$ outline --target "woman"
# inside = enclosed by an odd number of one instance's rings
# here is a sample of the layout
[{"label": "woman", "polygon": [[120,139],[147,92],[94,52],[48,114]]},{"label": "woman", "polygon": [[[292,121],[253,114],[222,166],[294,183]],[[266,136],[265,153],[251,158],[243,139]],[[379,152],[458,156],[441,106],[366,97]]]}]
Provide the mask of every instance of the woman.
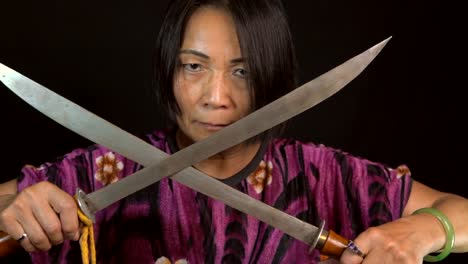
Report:
[{"label": "woman", "polygon": [[[405,165],[394,169],[325,146],[278,138],[278,130],[272,130],[260,136],[224,151],[193,166],[199,170],[232,186],[249,195],[310,223],[326,220],[327,228],[353,239],[366,258],[346,250],[341,259],[342,263],[421,263],[424,256],[443,248],[446,243],[446,232],[436,217],[427,213],[412,214],[419,208],[436,207],[453,223],[456,234],[454,251],[468,251],[468,201],[461,197],[436,191],[412,180]],[[171,3],[162,26],[156,48],[155,70],[156,92],[171,125],[168,130],[148,134],[148,142],[171,154],[205,138],[295,88],[295,61],[290,33],[280,1],[265,0],[253,1],[206,1],[176,0]],[[96,236],[97,258],[99,262],[150,263],[222,263],[314,263],[319,261],[319,251],[308,252],[308,246],[267,225],[168,179],[159,182],[97,213]],[[139,170],[139,165],[101,146],[92,146],[86,149],[78,149],[58,160],[38,167],[25,167],[20,178],[0,185],[0,229],[21,240],[21,245],[30,253],[34,263],[81,262],[78,243],[79,229],[76,204],[71,196],[78,186],[86,192],[92,192]]]}]

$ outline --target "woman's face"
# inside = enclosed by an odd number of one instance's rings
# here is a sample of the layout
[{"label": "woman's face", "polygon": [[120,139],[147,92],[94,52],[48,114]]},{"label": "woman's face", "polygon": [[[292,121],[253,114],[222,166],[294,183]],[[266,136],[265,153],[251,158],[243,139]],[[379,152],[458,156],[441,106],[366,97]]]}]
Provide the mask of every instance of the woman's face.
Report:
[{"label": "woman's face", "polygon": [[203,7],[195,11],[188,22],[184,34],[179,56],[180,64],[175,72],[174,81],[174,94],[181,112],[177,119],[179,128],[185,141],[194,142],[205,138],[215,132],[247,115],[250,108],[250,94],[247,82],[247,72],[244,64],[246,60],[242,56],[233,20],[229,14],[222,10],[210,7]]}]

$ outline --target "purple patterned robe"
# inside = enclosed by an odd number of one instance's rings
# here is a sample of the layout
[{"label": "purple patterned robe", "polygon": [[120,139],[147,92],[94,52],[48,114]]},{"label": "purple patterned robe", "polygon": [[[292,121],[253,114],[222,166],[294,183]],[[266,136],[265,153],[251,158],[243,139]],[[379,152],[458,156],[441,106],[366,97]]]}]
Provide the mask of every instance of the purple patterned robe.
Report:
[{"label": "purple patterned robe", "polygon": [[[96,217],[95,234],[98,263],[185,263],[283,263],[317,263],[320,255],[316,249],[309,255],[307,245],[266,224],[167,178],[146,188],[97,213]],[[252,197],[312,224],[318,224],[322,219],[326,221],[325,227],[351,239],[367,228],[399,218],[408,199],[411,187],[410,173],[404,165],[394,169],[325,146],[288,139],[276,139],[262,145],[256,156],[247,167],[224,182]],[[46,180],[52,182],[73,196],[77,187],[89,193],[142,169],[140,165],[104,147],[95,145],[85,149],[77,149],[54,162],[44,164],[37,168],[25,166],[18,180],[19,191],[35,183]],[[79,243],[66,240],[62,245],[54,246],[50,251],[31,254],[33,263],[81,263]],[[167,131],[157,131],[149,135],[148,141],[156,147],[168,153],[178,151],[172,134]]]}]

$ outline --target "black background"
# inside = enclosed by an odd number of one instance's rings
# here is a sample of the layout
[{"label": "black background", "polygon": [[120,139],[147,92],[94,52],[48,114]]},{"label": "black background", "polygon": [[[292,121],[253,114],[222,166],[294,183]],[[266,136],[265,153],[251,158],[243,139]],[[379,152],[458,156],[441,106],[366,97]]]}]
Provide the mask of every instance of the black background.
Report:
[{"label": "black background", "polygon": [[[285,1],[293,33],[300,66],[300,83],[310,80],[390,36],[391,40],[380,54],[365,71],[335,96],[291,120],[287,134],[305,140],[310,140],[344,150],[353,154],[394,166],[405,164],[411,169],[413,178],[439,190],[451,192],[467,197],[466,174],[466,105],[465,88],[467,48],[465,20],[460,13],[463,9],[450,1],[445,4],[422,1],[410,1],[403,3],[388,1],[353,1],[320,0],[312,2]],[[158,109],[150,92],[151,52],[167,1],[45,1],[18,0],[2,2],[0,6],[0,62],[16,70],[129,132],[139,136],[160,127]],[[16,177],[24,164],[38,165],[68,152],[77,147],[84,147],[91,143],[50,120],[32,108],[0,84],[1,143],[3,155],[1,182]],[[468,254],[452,254],[442,263],[466,263]]]}]

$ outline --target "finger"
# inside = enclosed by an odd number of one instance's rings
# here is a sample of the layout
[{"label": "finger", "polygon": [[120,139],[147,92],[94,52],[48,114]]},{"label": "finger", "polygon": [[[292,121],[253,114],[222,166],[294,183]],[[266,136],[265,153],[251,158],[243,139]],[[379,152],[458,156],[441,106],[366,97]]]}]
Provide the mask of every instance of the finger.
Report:
[{"label": "finger", "polygon": [[54,245],[59,244],[63,242],[63,236],[62,232],[61,223],[57,214],[56,213],[45,200],[41,200],[34,203],[33,207],[33,214],[42,228],[46,234],[50,242]]},{"label": "finger", "polygon": [[364,247],[357,244],[356,241],[352,241],[348,247],[343,253],[340,259],[341,263],[351,264],[360,263],[364,263],[365,258],[368,252],[367,248]]},{"label": "finger", "polygon": [[405,261],[397,261],[391,258],[390,260],[388,257],[388,256],[385,251],[384,251],[380,249],[373,249],[371,253],[367,256],[365,258],[362,263],[364,264],[383,263],[409,263]]},{"label": "finger", "polygon": [[76,240],[79,238],[79,227],[78,210],[75,199],[67,193],[57,188],[53,193],[50,193],[48,199],[50,204],[56,213],[59,214],[61,226],[62,231],[66,238]]},{"label": "finger", "polygon": [[349,241],[349,242],[346,249],[352,253],[364,259],[366,256],[366,254],[362,252],[360,248],[356,245],[354,241]]},{"label": "finger", "polygon": [[45,251],[50,250],[51,246],[49,239],[44,231],[38,221],[32,213],[31,211],[26,211],[28,212],[23,212],[23,215],[19,215],[18,220],[23,228],[25,233],[28,235],[28,239],[34,247],[40,250]]},{"label": "finger", "polygon": [[[13,221],[9,223],[7,223],[8,228],[5,231],[14,239],[28,252],[33,252],[38,250],[37,248],[32,245],[27,236],[27,234],[22,227],[17,221]],[[23,234],[26,234],[26,236],[23,237]]]}]

